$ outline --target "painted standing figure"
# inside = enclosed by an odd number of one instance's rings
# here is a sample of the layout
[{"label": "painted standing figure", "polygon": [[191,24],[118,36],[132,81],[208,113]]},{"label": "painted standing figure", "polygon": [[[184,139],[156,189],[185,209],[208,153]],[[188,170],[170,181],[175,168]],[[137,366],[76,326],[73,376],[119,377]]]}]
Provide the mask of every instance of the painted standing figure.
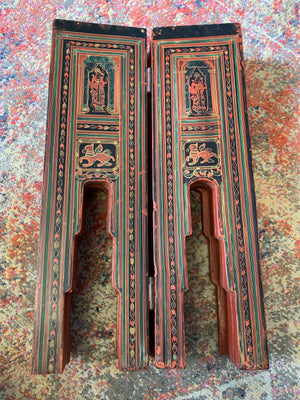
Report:
[{"label": "painted standing figure", "polygon": [[108,88],[108,78],[107,73],[101,64],[97,64],[94,69],[90,72],[89,77],[89,104],[90,112],[95,113],[108,113],[107,108],[108,102],[107,98]]},{"label": "painted standing figure", "polygon": [[197,68],[193,73],[189,80],[190,107],[191,113],[194,115],[207,114],[207,86],[205,81],[205,77]]}]

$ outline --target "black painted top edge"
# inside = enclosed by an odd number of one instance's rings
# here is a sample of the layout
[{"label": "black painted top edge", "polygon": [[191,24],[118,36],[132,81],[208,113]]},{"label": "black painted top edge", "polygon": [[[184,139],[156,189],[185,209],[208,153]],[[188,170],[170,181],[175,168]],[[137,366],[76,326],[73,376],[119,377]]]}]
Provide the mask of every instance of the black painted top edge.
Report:
[{"label": "black painted top edge", "polygon": [[145,28],[127,27],[126,26],[110,25],[93,23],[72,21],[68,20],[56,19],[53,22],[53,29],[61,31],[69,31],[83,33],[91,33],[98,34],[115,35],[132,37],[141,38],[146,38],[147,33]]},{"label": "black painted top edge", "polygon": [[241,32],[241,27],[239,23],[226,23],[222,24],[198,25],[181,26],[177,26],[161,27],[153,28],[153,40],[184,38],[199,37],[218,36],[229,35],[233,35],[237,34]]}]

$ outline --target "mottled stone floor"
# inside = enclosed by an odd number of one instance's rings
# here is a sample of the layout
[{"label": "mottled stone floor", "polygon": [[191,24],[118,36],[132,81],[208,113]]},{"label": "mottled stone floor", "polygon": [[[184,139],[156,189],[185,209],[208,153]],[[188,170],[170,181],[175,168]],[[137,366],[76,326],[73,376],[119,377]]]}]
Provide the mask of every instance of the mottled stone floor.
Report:
[{"label": "mottled stone floor", "polygon": [[[300,353],[299,348],[299,228],[299,171],[297,162],[299,139],[298,78],[297,30],[299,26],[299,8],[294,1],[197,1],[186,0],[170,1],[91,1],[79,2],[61,1],[3,0],[0,5],[0,161],[0,306],[0,400],[27,399],[183,399],[296,399],[299,394]],[[218,355],[214,289],[208,278],[207,244],[201,232],[200,201],[193,195],[194,233],[188,240],[187,252],[191,291],[186,295],[187,345],[187,368],[183,370],[157,370],[152,363],[147,371],[124,373],[115,367],[116,315],[116,295],[111,286],[111,243],[105,231],[105,193],[92,193],[89,200],[96,219],[87,219],[85,233],[80,245],[78,287],[73,296],[72,317],[72,345],[71,360],[62,375],[44,376],[31,376],[31,348],[33,333],[33,319],[45,135],[49,63],[52,19],[56,18],[145,27],[149,29],[156,26],[229,22],[241,22],[243,30],[250,130],[252,142],[260,243],[270,358],[270,370],[251,372],[239,371],[227,357]]]}]

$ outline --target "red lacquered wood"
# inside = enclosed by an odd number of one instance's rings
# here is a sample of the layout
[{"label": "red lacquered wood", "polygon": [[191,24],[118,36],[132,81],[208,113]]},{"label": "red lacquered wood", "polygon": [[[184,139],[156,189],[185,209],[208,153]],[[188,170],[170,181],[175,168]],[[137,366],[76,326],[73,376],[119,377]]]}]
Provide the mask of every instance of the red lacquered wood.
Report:
[{"label": "red lacquered wood", "polygon": [[147,294],[147,247],[147,183],[145,107],[146,97],[146,33],[144,29],[122,27],[54,20],[49,88],[49,99],[40,244],[33,350],[33,373],[61,373],[70,357],[70,324],[71,294],[76,286],[77,239],[82,229],[84,191],[87,186],[99,185],[108,192],[109,208],[107,226],[113,242],[112,283],[118,297],[117,326],[117,355],[119,368],[126,370],[145,368],[148,364],[148,347],[147,324],[148,313]]},{"label": "red lacquered wood", "polygon": [[213,25],[155,28],[153,32],[152,54],[153,92],[153,193],[154,256],[156,287],[155,323],[155,353],[156,365],[161,368],[185,367],[186,363],[185,357],[184,312],[184,294],[188,289],[188,281],[185,251],[185,237],[191,234],[189,190],[201,191],[203,203],[203,229],[209,243],[210,273],[211,279],[216,287],[219,336],[219,350],[221,354],[229,354],[238,367],[244,369],[261,369],[269,367],[265,328],[265,320],[259,256],[254,190],[245,91],[241,30],[238,24]]}]

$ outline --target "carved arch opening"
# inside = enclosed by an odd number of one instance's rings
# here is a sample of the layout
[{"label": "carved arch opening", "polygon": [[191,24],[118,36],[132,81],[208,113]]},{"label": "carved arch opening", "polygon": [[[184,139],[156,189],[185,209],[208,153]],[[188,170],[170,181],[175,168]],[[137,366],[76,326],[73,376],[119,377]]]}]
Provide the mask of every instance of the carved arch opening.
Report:
[{"label": "carved arch opening", "polygon": [[[235,302],[235,293],[228,290],[226,266],[226,254],[224,237],[221,232],[222,218],[219,201],[220,197],[220,188],[218,184],[208,179],[200,179],[190,184],[189,189],[189,198],[192,191],[199,193],[201,197],[202,207],[202,228],[203,234],[208,241],[209,269],[209,276],[212,283],[215,287],[216,295],[217,319],[218,329],[218,347],[220,355],[230,354],[233,360],[235,358],[234,342],[236,344],[235,331],[235,318],[232,314],[232,302]],[[190,227],[191,225],[191,215],[190,217]]]},{"label": "carved arch opening", "polygon": [[[91,180],[82,183],[81,185],[78,215],[78,230],[73,239],[72,268],[71,287],[64,293],[64,300],[65,308],[63,330],[63,354],[64,360],[63,365],[69,362],[72,345],[72,336],[75,336],[72,331],[72,321],[72,317],[79,312],[74,312],[73,306],[75,301],[73,297],[81,296],[79,302],[84,303],[86,298],[91,295],[86,293],[80,296],[77,291],[78,287],[79,258],[85,250],[80,249],[82,242],[87,234],[96,239],[99,234],[99,224],[103,223],[110,244],[105,247],[111,247],[110,277],[107,285],[111,284],[112,290],[118,294],[115,298],[115,303],[120,300],[120,292],[116,287],[114,280],[115,256],[115,249],[114,236],[111,231],[112,217],[112,207],[113,189],[111,183],[104,181]],[[106,199],[101,202],[105,209],[101,218],[99,215],[99,204],[97,204],[97,194],[104,192]],[[94,250],[95,243],[90,242],[86,248],[88,257]],[[91,218],[97,218],[93,225],[93,231],[91,234],[87,225]],[[88,318],[98,311],[91,308],[92,304],[89,304],[89,310],[85,316]],[[99,280],[100,273],[95,270],[101,267],[97,264],[91,272],[96,274],[95,278]],[[90,282],[90,290],[97,286],[97,282]],[[92,211],[90,207],[94,205],[94,217],[90,215]],[[99,249],[95,251],[96,256],[101,256]],[[116,325],[118,315],[116,315],[114,325]],[[118,336],[116,328],[113,336]],[[110,333],[110,328],[105,331]],[[83,282],[86,286],[89,282]],[[83,313],[80,317],[85,318]],[[113,352],[117,353],[116,347]],[[87,203],[92,201],[92,205]],[[89,331],[89,335],[94,334]],[[94,201],[90,198],[94,197]],[[83,334],[81,339],[84,339]]]}]

